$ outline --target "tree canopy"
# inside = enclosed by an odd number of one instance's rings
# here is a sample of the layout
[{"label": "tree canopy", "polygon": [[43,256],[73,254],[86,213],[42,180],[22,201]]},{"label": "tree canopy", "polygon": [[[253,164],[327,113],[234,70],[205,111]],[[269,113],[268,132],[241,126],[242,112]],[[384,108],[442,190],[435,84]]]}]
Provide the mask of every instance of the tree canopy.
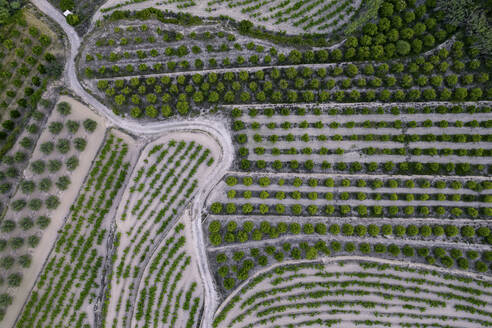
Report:
[{"label": "tree canopy", "polygon": [[0,25],[5,24],[8,20],[13,14],[16,11],[21,8],[22,4],[22,1],[18,0],[11,1],[5,0],[0,0]]}]

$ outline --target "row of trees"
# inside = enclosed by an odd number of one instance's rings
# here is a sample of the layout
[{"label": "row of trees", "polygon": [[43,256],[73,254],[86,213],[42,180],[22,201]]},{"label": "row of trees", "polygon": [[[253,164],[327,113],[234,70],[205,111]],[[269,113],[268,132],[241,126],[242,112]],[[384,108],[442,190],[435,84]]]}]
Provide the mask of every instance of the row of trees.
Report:
[{"label": "row of trees", "polygon": [[441,217],[467,217],[476,218],[480,215],[488,216],[492,216],[492,208],[488,207],[478,207],[480,208],[468,207],[432,206],[388,206],[374,205],[370,206],[362,205],[350,205],[346,204],[340,205],[328,205],[320,206],[313,204],[308,205],[304,204],[283,205],[281,201],[274,205],[270,205],[262,203],[246,203],[239,205],[232,203],[214,203],[209,210],[216,214],[221,214],[234,215],[240,213],[244,215],[290,215],[299,216],[303,215],[316,216],[321,215],[334,216],[338,215],[345,216],[355,215],[365,217],[380,217],[384,216],[395,217],[401,216],[406,217],[411,217],[416,215],[420,217],[436,216]]},{"label": "row of trees", "polygon": [[[424,148],[412,148],[404,147],[394,148],[372,147],[364,147],[360,149],[361,153],[370,156],[384,155],[389,156],[449,156],[453,155],[457,156],[480,157],[489,157],[491,154],[490,150],[482,148]],[[279,148],[275,147],[272,148],[258,147],[253,148],[253,153],[260,156],[265,155],[265,156],[272,155],[273,157],[283,155],[298,155],[302,158],[311,155],[336,155],[340,156],[344,155],[346,149],[339,147],[335,149],[329,149],[325,147],[318,148],[304,147]],[[248,148],[242,147],[238,151],[242,157],[249,155],[249,152]],[[370,137],[363,138],[364,141],[371,141],[374,139]],[[358,136],[352,136],[351,141],[358,140]],[[279,137],[275,135],[271,135],[274,137]],[[337,141],[341,139],[336,138]]]},{"label": "row of trees", "polygon": [[256,225],[251,221],[244,221],[240,230],[236,221],[228,221],[223,227],[221,221],[215,220],[210,223],[208,228],[210,241],[214,246],[218,246],[217,241],[223,240],[228,243],[238,242],[242,243],[252,240],[259,240],[271,238],[280,238],[281,235],[290,234],[296,235],[300,234],[313,235],[311,234],[325,235],[329,233],[333,235],[338,235],[363,237],[368,236],[373,237],[394,235],[399,238],[411,238],[415,237],[424,238],[436,238],[444,236],[448,238],[460,237],[466,239],[477,237],[485,239],[492,243],[492,238],[487,239],[491,234],[490,229],[486,226],[482,226],[475,228],[469,225],[465,225],[460,227],[450,224],[445,226],[439,225],[430,226],[426,225],[417,226],[412,224],[406,226],[386,224],[379,226],[375,224],[365,225],[359,224],[355,226],[349,223],[341,225],[337,224],[332,224],[328,227],[323,223],[307,223],[301,224],[296,222],[292,223],[280,222],[273,226],[269,221],[263,221]]},{"label": "row of trees", "polygon": [[457,190],[464,188],[479,192],[485,189],[492,189],[492,181],[479,181],[469,180],[465,181],[455,180],[438,180],[434,181],[426,178],[411,179],[396,179],[390,178],[384,179],[358,178],[354,177],[350,178],[336,179],[332,178],[320,179],[314,178],[304,179],[297,177],[292,179],[286,178],[271,178],[267,176],[254,177],[246,176],[241,178],[231,175],[225,178],[226,184],[231,187],[235,186],[239,184],[245,186],[258,185],[262,187],[267,187],[274,184],[281,186],[292,186],[297,188],[303,185],[315,188],[319,186],[330,187],[342,187],[344,188],[356,186],[360,188],[369,187],[373,189],[384,188],[421,188],[425,189],[432,188],[442,189],[447,188],[451,188]]},{"label": "row of trees", "polygon": [[[293,119],[297,122],[303,116],[310,114],[318,116],[322,115],[328,115],[331,117],[338,115],[380,115],[389,114],[397,116],[401,114],[440,114],[442,115],[450,113],[456,114],[465,113],[472,115],[476,113],[490,113],[492,108],[485,106],[478,106],[470,105],[465,107],[458,105],[449,106],[443,105],[437,106],[419,106],[418,108],[411,106],[379,106],[367,107],[361,106],[357,107],[345,106],[337,108],[328,108],[324,109],[315,106],[311,107],[297,107],[293,106],[285,107],[281,106],[275,107],[256,108],[253,106],[247,109],[248,116],[252,118],[262,114],[268,118],[278,115]],[[243,116],[246,109],[234,108],[230,111],[230,115],[235,119]],[[398,120],[387,124],[395,128],[401,127],[402,121]],[[259,122],[251,122],[251,128],[255,129],[260,127]],[[378,127],[371,124],[379,124],[379,119],[370,120],[371,127]],[[273,122],[264,122],[267,127],[274,126],[278,126]],[[341,127],[351,127],[336,123],[336,125],[330,125],[330,129],[332,126]],[[312,127],[319,127],[318,123],[314,122]],[[473,120],[467,123],[472,124]],[[434,121],[430,120],[431,124]]]},{"label": "row of trees", "polygon": [[[314,141],[358,141],[356,140],[366,141],[397,142],[403,144],[415,142],[450,142],[461,143],[492,142],[492,135],[472,134],[425,134],[421,135],[417,134],[348,134],[343,132],[339,134],[326,135],[322,134],[310,136],[306,133],[301,135],[294,135],[290,133],[286,135],[278,135],[274,134],[268,135],[263,135],[257,134],[253,135],[253,140],[258,143],[268,141],[272,144],[281,141],[291,142],[294,147],[300,141],[307,143]],[[246,144],[248,141],[246,134],[238,134],[234,140],[240,144]],[[277,129],[275,123],[267,124],[270,129]],[[319,148],[320,153],[328,154],[328,150],[321,150],[327,148]],[[272,154],[276,155],[279,153],[275,148],[271,148]],[[335,153],[343,153],[339,147]],[[288,126],[285,123],[280,127]],[[452,151],[447,150],[448,153],[452,153]],[[332,131],[336,133],[338,131]],[[296,153],[294,150],[292,153]]]},{"label": "row of trees", "polygon": [[[250,274],[257,270],[256,265],[264,266],[268,265],[270,259],[280,262],[287,260],[298,260],[302,259],[313,260],[321,256],[339,252],[350,253],[358,253],[362,255],[401,257],[419,260],[424,259],[426,263],[449,268],[455,266],[462,270],[473,270],[479,272],[485,272],[489,270],[488,265],[492,260],[492,251],[483,252],[481,258],[477,260],[480,255],[477,251],[467,251],[465,256],[460,248],[445,249],[440,247],[428,248],[405,245],[359,242],[347,242],[331,241],[328,245],[323,239],[312,244],[305,241],[294,244],[287,242],[280,245],[273,245],[263,246],[264,254],[257,248],[250,248],[250,255],[242,251],[234,251],[230,259],[225,253],[216,254],[216,261],[218,265],[217,274],[226,290],[230,290],[236,286],[237,280],[243,281],[249,278]],[[472,268],[470,262],[474,263]]]},{"label": "row of trees", "polygon": [[[284,162],[279,160],[268,161],[261,159],[254,162],[244,158],[237,161],[237,166],[244,171],[250,171],[258,169],[263,170],[268,169],[277,172],[344,172],[355,173],[360,172],[376,174],[377,173],[412,175],[465,175],[482,174],[488,172],[492,172],[492,166],[488,165],[464,163],[437,163],[431,162],[427,163],[415,162],[407,162],[395,163],[391,161],[385,162],[370,162],[366,163],[354,162],[329,162],[324,160],[320,163],[316,163],[312,160],[308,160],[301,162],[297,160],[292,160]],[[249,154],[239,153],[240,157],[246,156]]]},{"label": "row of trees", "polygon": [[348,200],[350,199],[358,201],[371,200],[381,201],[379,200],[405,201],[409,204],[414,201],[434,201],[473,202],[478,201],[486,203],[492,203],[492,195],[481,195],[453,193],[454,194],[434,193],[424,193],[398,192],[390,193],[386,192],[382,193],[369,193],[365,191],[355,191],[321,192],[315,191],[305,192],[293,191],[289,192],[270,190],[244,190],[232,189],[227,191],[227,198],[231,200],[238,198],[251,199],[249,198],[272,199],[276,199],[280,201],[285,199],[306,200],[306,204],[310,201],[315,201],[323,198],[329,202],[336,200]]}]

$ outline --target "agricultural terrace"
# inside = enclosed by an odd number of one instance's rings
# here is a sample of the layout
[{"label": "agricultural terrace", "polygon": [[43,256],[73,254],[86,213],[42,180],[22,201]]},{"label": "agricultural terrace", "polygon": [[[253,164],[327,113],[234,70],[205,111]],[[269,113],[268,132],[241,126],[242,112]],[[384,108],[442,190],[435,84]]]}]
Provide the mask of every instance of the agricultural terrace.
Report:
[{"label": "agricultural terrace", "polygon": [[[218,31],[205,25],[210,31],[203,32],[203,22],[192,20],[185,29],[170,26],[169,22],[187,24],[177,19],[167,19],[164,13],[151,9],[107,17],[89,37],[87,45],[78,63],[79,73],[87,89],[118,114],[135,118],[160,119],[176,115],[187,117],[226,105],[226,111],[235,105],[290,103],[320,103],[389,102],[476,101],[490,99],[489,61],[482,57],[463,35],[444,21],[437,12],[435,1],[428,1],[424,4],[401,2],[405,6],[398,11],[391,2],[383,2],[374,22],[365,23],[361,30],[335,46],[314,48],[302,43],[303,48],[269,46],[254,39],[252,32],[221,25]],[[205,47],[202,38],[209,39]],[[265,36],[265,40],[279,41]]]},{"label": "agricultural terrace", "polygon": [[216,0],[206,1],[182,0],[178,1],[168,0],[164,1],[146,0],[142,1],[126,0],[111,0],[106,2],[95,16],[97,18],[115,15],[115,11],[138,10],[150,7],[165,11],[170,11],[202,17],[215,18],[219,17],[235,21],[248,20],[253,24],[266,29],[278,31],[281,33],[296,34],[308,33],[313,34],[319,33],[326,34],[335,32],[350,25],[361,9],[366,12],[370,7],[379,5],[381,1],[350,0],[338,1],[305,0],[296,2],[288,0],[261,1],[257,0]]},{"label": "agricultural terrace", "polygon": [[0,210],[4,212],[9,201],[19,184],[20,173],[24,170],[48,116],[51,111],[56,100],[47,90],[51,82],[61,74],[64,55],[62,39],[58,37],[54,28],[41,13],[33,9],[24,9],[11,18],[11,22],[0,27],[0,109],[2,113],[0,120]]},{"label": "agricultural terrace", "polygon": [[[222,149],[212,136],[199,130],[185,129],[170,132],[147,145],[143,151],[133,172],[130,182],[120,203],[116,217],[117,231],[117,250],[113,259],[113,273],[108,298],[107,325],[114,327],[126,327],[133,318],[133,325],[149,327],[150,325],[175,327],[176,320],[183,320],[183,313],[179,312],[181,299],[191,287],[183,284],[189,284],[196,276],[196,261],[186,241],[190,239],[188,232],[190,223],[183,227],[184,223],[176,224],[182,215],[184,209],[190,202],[193,197],[204,185],[207,179],[222,158]],[[187,305],[196,309],[202,305],[199,296],[196,305]],[[177,287],[187,288],[181,294]],[[202,287],[198,284],[195,288],[199,291]]]},{"label": "agricultural terrace", "polygon": [[348,257],[323,262],[305,261],[282,265],[266,270],[245,282],[235,293],[228,297],[218,311],[212,327],[267,327],[271,326],[282,327],[320,326],[327,327],[420,327],[424,326],[441,327],[484,327],[492,325],[490,309],[492,298],[490,281],[467,276],[419,267],[414,267],[395,261],[359,260]]},{"label": "agricultural terrace", "polygon": [[209,216],[207,220],[208,226],[208,253],[211,269],[222,293],[226,295],[240,283],[258,271],[278,263],[303,259],[313,260],[317,258],[326,258],[331,256],[352,255],[370,258],[396,259],[408,262],[422,263],[447,268],[455,268],[465,271],[488,272],[492,256],[490,249],[490,227],[487,220],[477,223],[448,221],[444,224],[438,220],[429,220],[386,218],[371,220],[351,217],[333,218],[322,217],[297,219],[293,217],[243,216],[230,217]]},{"label": "agricultural terrace", "polygon": [[55,245],[36,281],[35,286],[23,308],[20,316],[16,322],[15,327],[29,327],[39,325],[53,326],[60,325],[78,327],[91,326],[95,321],[94,304],[101,304],[105,274],[108,258],[107,240],[113,240],[111,224],[127,179],[136,160],[138,153],[134,140],[121,132],[112,129],[107,132],[102,145],[75,202],[71,207],[67,218],[59,232]]},{"label": "agricultural terrace", "polygon": [[61,327],[88,328],[152,328],[391,327],[475,328],[492,326],[492,110],[491,9],[489,0],[204,0],[28,0],[0,1],[0,326],[8,328]]},{"label": "agricultural terrace", "polygon": [[69,97],[62,96],[46,121],[47,129],[43,130],[34,148],[19,182],[19,186],[8,204],[0,229],[2,282],[1,292],[9,296],[5,305],[13,304],[8,308],[4,322],[13,324],[31,289],[38,274],[44,265],[44,261],[57,237],[57,233],[64,223],[67,215],[87,174],[104,136],[105,130],[104,125],[98,116],[90,111],[83,105]]},{"label": "agricultural terrace", "polygon": [[199,276],[195,251],[190,243],[191,233],[190,229],[191,219],[189,212],[185,212],[174,228],[169,231],[161,245],[155,252],[143,276],[143,282],[140,286],[134,311],[132,327],[196,327],[199,323],[200,316],[203,310],[203,288],[198,278]]},{"label": "agricultural terrace", "polygon": [[320,172],[417,175],[484,175],[490,172],[490,148],[492,125],[490,105],[440,103],[440,105],[408,104],[402,106],[397,104],[366,106],[362,104],[315,106],[309,108],[304,106],[244,107],[233,109],[232,113],[235,117],[231,127],[237,149],[237,168],[246,171],[257,168],[277,172],[295,171],[302,172]]},{"label": "agricultural terrace", "polygon": [[489,142],[485,141],[490,107],[483,105],[441,103],[437,106],[418,104],[367,106],[363,104],[304,106],[245,106],[233,109],[231,126],[236,153],[235,166],[216,187],[208,199],[209,214],[204,226],[208,231],[209,257],[216,280],[222,283],[222,292],[227,293],[257,270],[285,260],[314,259],[319,256],[346,255],[354,254],[410,261],[488,273],[491,259],[490,242],[491,192]]}]

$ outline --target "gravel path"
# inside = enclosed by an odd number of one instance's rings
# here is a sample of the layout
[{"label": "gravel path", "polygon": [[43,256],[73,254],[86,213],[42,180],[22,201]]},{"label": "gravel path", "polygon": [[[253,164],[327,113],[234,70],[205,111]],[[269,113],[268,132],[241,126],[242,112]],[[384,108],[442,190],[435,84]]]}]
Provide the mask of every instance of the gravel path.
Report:
[{"label": "gravel path", "polygon": [[[312,122],[316,122],[320,121],[326,123],[336,122],[340,124],[348,122],[381,121],[392,122],[399,120],[403,122],[416,121],[416,122],[428,120],[435,122],[446,120],[449,122],[462,121],[467,121],[472,118],[475,120],[488,120],[492,119],[492,113],[477,113],[473,114],[465,113],[427,114],[416,113],[414,114],[408,114],[402,113],[397,115],[389,114],[363,114],[341,115],[329,115],[325,114],[319,115],[308,114],[304,115],[297,115],[293,113],[287,116],[277,114],[270,117],[263,115],[257,115],[253,117],[245,114],[238,119],[245,122],[256,122],[254,121],[269,123],[295,122],[298,123],[302,121]],[[319,104],[319,108],[333,108],[332,104]],[[372,103],[366,103],[364,107],[371,108],[380,106],[373,106]],[[334,106],[340,108],[347,107],[346,104],[338,104],[341,106]],[[400,102],[394,106],[404,107]],[[251,108],[257,108],[257,106],[250,105]],[[326,107],[322,105],[329,105],[332,107]]]},{"label": "gravel path", "polygon": [[274,156],[270,154],[260,155],[252,153],[248,154],[248,159],[253,161],[262,160],[270,161],[277,160],[284,162],[295,160],[312,160],[320,163],[324,160],[331,162],[351,162],[356,161],[363,163],[378,162],[378,163],[391,161],[394,163],[399,163],[413,161],[423,163],[439,163],[443,164],[452,163],[464,163],[488,165],[492,161],[490,157],[480,157],[458,156],[454,155],[446,156],[429,156],[425,155],[421,156],[411,156],[389,155],[379,154],[371,156],[359,153],[358,149],[352,149],[344,151],[346,152],[342,155],[323,155],[315,154],[307,155],[299,154],[293,155],[283,154]]},{"label": "gravel path", "polygon": [[322,240],[328,243],[335,240],[338,241],[360,243],[364,242],[374,244],[378,243],[387,245],[392,244],[407,244],[416,247],[420,247],[425,246],[430,248],[441,247],[457,247],[469,250],[490,251],[490,245],[480,244],[474,244],[429,240],[414,240],[399,238],[380,238],[358,237],[339,235],[294,235],[284,236],[281,238],[271,239],[267,239],[259,241],[249,241],[245,243],[237,243],[214,247],[208,247],[207,251],[224,251],[230,249],[247,249],[263,247],[272,244],[277,244],[281,241],[282,243],[289,242],[309,242],[314,243],[320,240]]},{"label": "gravel path", "polygon": [[[233,154],[233,149],[227,129],[217,121],[208,121],[200,119],[190,122],[139,122],[131,121],[116,115],[94,97],[84,90],[77,77],[75,66],[75,61],[81,42],[79,37],[73,27],[67,24],[65,17],[46,0],[32,0],[33,5],[57,22],[66,33],[70,44],[70,58],[67,59],[65,71],[65,81],[68,87],[96,112],[107,120],[107,125],[121,128],[138,135],[147,136],[162,133],[168,129],[189,128],[191,124],[194,129],[212,130],[219,136],[219,140],[224,147],[223,161],[217,170],[217,173],[210,177],[204,188],[200,191],[192,206],[194,219],[193,229],[194,239],[200,260],[199,267],[202,280],[205,286],[205,309],[201,326],[207,328],[211,326],[214,311],[218,308],[218,296],[206,261],[203,233],[201,226],[201,210],[208,194],[232,162]],[[341,104],[337,103],[323,104],[311,103],[309,104],[297,104],[287,105],[283,104],[237,105],[223,106],[227,108],[240,108],[297,107],[305,106],[311,107],[334,108],[364,106],[415,106],[415,103],[373,103]],[[458,274],[476,278],[475,274],[439,268],[432,266],[385,260],[378,260],[382,263],[405,265],[412,267],[441,271],[447,273]],[[343,259],[352,260],[376,261],[377,260],[361,257],[341,257],[327,260],[331,261]],[[424,105],[429,106],[447,105],[452,106],[457,103],[443,102],[429,102]],[[461,103],[463,105],[483,105],[490,106],[492,102],[484,101],[485,102]],[[236,70],[243,70],[256,71],[262,67],[253,67],[245,69],[241,68]],[[246,284],[254,277],[261,273],[260,271],[241,284]],[[319,68],[339,64],[320,64]],[[184,72],[179,74],[193,74],[196,72]],[[293,261],[293,263],[300,263],[303,261]],[[465,245],[470,248],[475,247],[471,245]],[[212,70],[219,73],[221,70]],[[420,246],[424,242],[418,242]],[[203,70],[198,73],[205,73]],[[222,306],[228,303],[223,302]],[[432,246],[437,246],[434,242]],[[487,245],[487,250],[491,249]],[[312,67],[318,66],[305,65]],[[234,295],[234,292],[228,299]]]},{"label": "gravel path", "polygon": [[204,188],[197,194],[193,206],[194,223],[193,228],[194,240],[198,254],[200,275],[205,288],[205,309],[201,325],[203,327],[210,327],[214,312],[218,304],[218,296],[209,270],[205,251],[201,226],[201,208],[205,197],[224,174],[232,163],[234,152],[229,133],[223,124],[218,121],[209,121],[200,119],[193,121],[169,122],[141,122],[129,121],[116,115],[91,95],[84,90],[77,77],[75,66],[75,61],[81,42],[77,33],[66,21],[65,17],[46,0],[31,0],[35,6],[60,25],[67,35],[70,45],[70,56],[67,60],[65,70],[65,79],[67,86],[95,111],[107,121],[107,126],[115,126],[129,131],[134,134],[146,136],[158,134],[166,131],[178,129],[195,129],[204,131],[214,137],[223,148],[223,155],[215,175],[211,175]]},{"label": "gravel path", "polygon": [[217,130],[210,133],[221,147],[222,152],[221,157],[215,160],[219,163],[213,173],[209,175],[205,183],[196,195],[192,204],[192,240],[198,261],[198,268],[205,291],[204,310],[200,327],[206,328],[212,326],[213,315],[219,304],[219,298],[209,266],[207,259],[202,226],[202,210],[207,197],[224,175],[232,164],[234,151],[230,135],[222,130]]},{"label": "gravel path", "polygon": [[[284,129],[279,126],[273,129],[266,127],[261,127],[257,130],[249,129],[243,133],[252,139],[255,134],[259,134],[262,136],[276,135],[280,137],[285,136],[289,134],[298,135],[308,134],[311,137],[316,137],[320,135],[343,135],[366,135],[370,134],[375,135],[399,135],[404,134],[409,135],[413,134],[420,135],[433,134],[437,135],[444,134],[474,134],[487,135],[492,133],[492,129],[483,128],[455,127],[441,128],[435,127],[429,128],[421,127],[406,129],[406,133],[403,133],[402,129],[384,128],[365,128],[361,127],[347,128],[342,127],[334,129],[303,128],[293,127],[288,129]],[[466,143],[455,143],[460,145]]]},{"label": "gravel path", "polygon": [[[335,150],[339,148],[345,149],[349,148],[350,149],[364,147],[373,147],[377,149],[388,148],[432,148],[441,149],[445,148],[454,149],[476,149],[480,148],[487,149],[492,149],[492,142],[469,142],[465,143],[443,142],[409,142],[408,145],[399,142],[374,140],[372,141],[359,140],[357,141],[345,140],[333,142],[332,140],[320,141],[312,139],[306,142],[300,140],[290,141],[277,141],[273,143],[266,140],[259,143],[254,142],[254,140],[245,145],[251,151],[257,147],[265,147],[267,154],[269,149],[275,148],[282,149],[287,149],[292,147],[299,149],[306,147],[310,147],[314,149],[318,147],[323,147],[330,150]],[[310,134],[311,139],[315,137]]]},{"label": "gravel path", "polygon": [[298,204],[306,206],[311,205],[323,206],[326,205],[345,205],[356,206],[360,205],[371,206],[396,206],[400,207],[409,206],[435,206],[458,207],[472,207],[476,208],[483,207],[488,207],[489,203],[483,202],[447,201],[428,200],[424,201],[415,200],[411,201],[401,200],[375,200],[371,199],[361,200],[353,199],[343,200],[335,199],[330,201],[320,198],[313,200],[306,198],[295,199],[291,198],[287,195],[287,198],[280,200],[273,198],[268,198],[264,199],[257,197],[252,197],[248,199],[244,198],[239,198],[229,199],[228,201],[237,204],[235,205],[250,204],[263,204],[273,206],[280,204],[287,206]]},{"label": "gravel path", "polygon": [[[352,222],[356,224],[374,224],[377,220],[376,224],[406,225],[413,223],[425,225],[444,225],[448,224],[457,225],[488,225],[492,221],[484,219],[454,219],[432,218],[421,218],[411,217],[407,218],[397,217],[364,217],[346,216],[342,217],[338,216],[334,217],[330,216],[309,216],[309,222],[316,222],[318,221],[324,223],[334,221],[338,221],[337,224],[350,223]],[[269,220],[268,220],[268,216],[262,215],[209,215],[206,219],[210,222],[214,220],[227,221],[234,220],[238,222],[242,222],[250,220],[259,222],[264,221],[268,221],[274,220],[276,222],[295,222],[299,219],[294,216],[285,216],[275,215]],[[224,219],[226,216],[227,220]]]},{"label": "gravel path", "polygon": [[[329,174],[321,173],[296,173],[298,172],[284,173],[257,172],[229,171],[228,174],[240,177],[261,177],[265,176],[273,178],[293,178],[298,177],[306,179],[313,178],[323,179],[332,178],[338,178],[342,179],[346,178],[353,179],[355,175],[351,174],[339,174],[333,173]],[[357,177],[361,179],[382,179],[380,180],[395,179],[412,180],[419,179],[442,180],[448,180],[467,181],[469,180],[486,181],[492,180],[490,177],[480,176],[446,176],[424,175],[396,175],[366,174],[357,174]]]}]

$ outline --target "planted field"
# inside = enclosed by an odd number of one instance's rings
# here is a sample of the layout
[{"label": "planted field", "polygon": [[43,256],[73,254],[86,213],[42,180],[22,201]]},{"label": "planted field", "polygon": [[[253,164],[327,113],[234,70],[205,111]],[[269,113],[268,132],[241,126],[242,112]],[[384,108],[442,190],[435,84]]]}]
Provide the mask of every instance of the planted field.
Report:
[{"label": "planted field", "polygon": [[[319,180],[319,176],[306,174],[304,179],[287,174],[270,178],[262,175],[241,174],[241,176],[232,176],[228,177],[230,183],[236,179],[243,182],[226,187],[221,197],[222,209],[216,208],[214,214],[261,214],[280,215],[284,214],[317,216],[321,214],[330,215],[334,214],[367,216],[412,217],[427,217],[433,215],[445,218],[456,218],[465,217],[478,219],[480,215],[489,216],[490,180],[467,178],[443,178],[437,181],[430,178],[410,178],[402,175],[395,179],[380,175],[354,179],[354,175],[343,175]],[[236,204],[236,211],[226,207],[228,203]],[[351,213],[350,206],[359,211]],[[346,211],[340,209],[345,206],[349,206]],[[295,206],[301,206],[298,211]],[[246,207],[252,207],[250,211]],[[373,210],[368,212],[368,208]]]},{"label": "planted field", "polygon": [[[489,61],[478,55],[479,51],[470,47],[470,43],[452,27],[443,22],[442,15],[438,14],[432,1],[420,5],[410,2],[399,2],[396,7],[392,2],[382,2],[375,22],[365,22],[353,31],[343,44],[331,47],[320,47],[315,50],[280,46],[253,38],[263,36],[260,31],[239,28],[239,32],[216,26],[200,26],[203,21],[175,22],[164,13],[150,9],[131,14],[125,12],[109,17],[91,39],[79,63],[79,72],[84,75],[86,87],[119,114],[156,119],[179,115],[183,116],[194,115],[221,105],[297,103],[403,102],[458,101],[476,101],[490,99]],[[170,23],[181,23],[185,25],[199,25],[175,30]],[[138,18],[146,23],[129,25],[128,18]],[[266,35],[264,39],[279,41]]]},{"label": "planted field", "polygon": [[203,291],[196,265],[196,259],[189,239],[191,235],[190,227],[191,223],[188,212],[169,232],[159,248],[155,252],[143,275],[143,284],[140,285],[133,317],[133,327],[195,327],[199,322],[199,318],[203,309]]},{"label": "planted field", "polygon": [[488,172],[490,145],[490,106],[472,106],[454,105],[450,103],[439,106],[426,106],[418,104],[414,107],[386,106],[323,106],[307,108],[303,107],[250,108],[246,116],[246,110],[235,110],[236,118],[232,125],[238,150],[238,168],[245,170],[257,168],[279,172],[288,171],[354,173],[390,173],[406,175],[433,174],[481,175]]},{"label": "planted field", "polygon": [[115,130],[108,133],[105,141],[74,204],[65,223],[59,232],[54,248],[37,279],[36,284],[16,323],[16,327],[29,327],[39,325],[55,326],[66,325],[81,327],[94,324],[94,305],[99,302],[108,253],[106,244],[111,232],[111,219],[116,207],[125,182],[136,156],[134,142],[131,138]]},{"label": "planted field", "polygon": [[402,327],[471,328],[492,326],[492,149],[491,10],[485,1],[439,0],[105,0],[71,1],[67,0],[0,1],[0,327],[153,328]]},{"label": "planted field", "polygon": [[17,176],[20,180],[4,214],[0,229],[2,252],[1,262],[3,286],[1,291],[10,298],[4,305],[12,304],[4,321],[11,323],[15,320],[14,314],[20,310],[50,250],[50,246],[54,243],[58,229],[62,226],[70,206],[74,201],[99,147],[105,131],[97,115],[87,112],[87,108],[70,98],[62,97],[51,114],[46,123],[50,128],[42,132],[36,145],[32,145],[32,157],[27,162],[25,171]]},{"label": "planted field", "polygon": [[208,230],[209,256],[215,277],[225,294],[262,267],[288,260],[310,259],[340,254],[394,258],[487,273],[490,262],[490,215],[491,189],[488,132],[489,108],[441,103],[441,106],[374,106],[354,105],[298,107],[294,106],[246,107],[233,109],[232,131],[236,152],[236,171],[229,172],[208,199],[209,216],[204,228]]},{"label": "planted field", "polygon": [[142,73],[175,72],[193,70],[229,68],[263,65],[271,65],[279,63],[279,57],[284,57],[288,54],[289,48],[275,45],[272,41],[252,40],[234,31],[225,31],[216,25],[209,25],[176,29],[174,25],[161,23],[154,21],[150,21],[140,24],[131,24],[109,23],[103,28],[97,29],[82,50],[82,59],[80,63],[80,71],[88,77],[119,76],[130,75]]},{"label": "planted field", "polygon": [[[142,76],[143,71],[136,74],[119,73],[125,75],[122,79],[107,78],[90,80],[88,86],[102,99],[120,113],[138,118],[143,116],[154,119],[162,117],[166,118],[177,114],[184,116],[195,114],[202,108],[213,108],[219,105],[228,105],[266,104],[271,106],[280,103],[308,103],[313,105],[318,103],[373,102],[420,102],[442,100],[475,101],[488,99],[489,74],[483,71],[485,63],[465,58],[458,59],[447,50],[442,48],[439,53],[407,60],[397,60],[387,63],[367,62],[363,63],[337,64],[329,63],[325,64],[297,65],[303,56],[297,51],[292,51],[286,59],[291,64],[275,67],[271,66],[245,69],[220,69],[213,71],[192,71],[188,73],[157,73]],[[457,41],[450,52],[454,54],[461,52],[463,44]],[[465,73],[464,67],[478,67],[474,73]],[[104,75],[114,75],[104,70],[97,70]]]},{"label": "planted field", "polygon": [[[113,327],[127,326],[133,318],[135,325],[174,326],[176,320],[185,320],[179,315],[180,299],[187,292],[183,290],[181,296],[175,287],[195,281],[196,265],[189,248],[185,247],[188,236],[182,235],[190,229],[175,225],[196,192],[201,189],[215,166],[221,150],[215,140],[207,134],[191,130],[187,132],[171,132],[151,143],[144,149],[120,204],[117,214],[117,251],[113,261],[113,271],[110,289],[108,293],[109,302],[106,322]],[[197,299],[194,312],[202,301]],[[174,234],[168,235],[173,228]],[[188,290],[192,286],[182,287]],[[191,273],[186,277],[185,272]],[[158,275],[154,282],[154,275]]]},{"label": "planted field", "polygon": [[[156,8],[164,11],[168,10],[176,12],[188,13],[193,15],[218,18],[222,14],[238,21],[247,19],[262,27],[272,30],[284,31],[290,34],[315,33],[330,33],[347,26],[353,17],[357,15],[361,4],[360,0],[348,0],[340,2],[334,1],[308,0],[299,1],[281,0],[270,1],[252,0],[217,0],[207,1],[179,0],[157,1],[150,0],[146,1],[109,1],[103,6],[99,15],[106,16],[114,15],[115,11],[119,10],[123,11],[130,8],[141,9],[148,7]],[[145,2],[144,6],[135,3]]]},{"label": "planted field", "polygon": [[383,219],[381,223],[353,218],[322,218],[297,220],[293,217],[272,218],[257,216],[239,216],[232,219],[218,216],[208,217],[208,237],[209,241],[208,254],[214,276],[222,292],[227,295],[239,284],[253,275],[258,271],[286,261],[311,260],[333,256],[350,255],[391,259],[397,259],[409,262],[423,263],[448,268],[455,268],[465,271],[488,272],[492,256],[489,245],[490,241],[490,228],[487,223],[473,224],[453,223],[441,224],[436,219],[429,222],[423,221],[408,223],[400,219]]},{"label": "planted field", "polygon": [[483,327],[491,325],[489,308],[492,298],[490,282],[459,275],[403,265],[398,262],[359,261],[348,258],[325,262],[309,262],[287,265],[281,265],[265,271],[248,281],[226,300],[217,313],[213,327],[259,327],[275,325],[290,327],[318,325],[332,327],[374,326],[385,327],[401,326],[410,327],[419,327],[423,325],[438,327]]},{"label": "planted field", "polygon": [[57,37],[53,28],[41,20],[42,15],[38,11],[23,10],[16,13],[12,22],[0,27],[0,109],[2,113],[0,121],[0,159],[4,156],[14,145],[27,123],[33,123],[30,117],[36,117],[36,108],[49,82],[60,77],[64,58],[62,41]]},{"label": "planted field", "polygon": [[[151,2],[141,4],[110,2],[102,11],[107,15],[99,30],[92,37],[78,66],[86,87],[118,114],[128,118],[157,120],[219,112],[229,119],[236,154],[233,168],[207,199],[208,216],[204,222],[208,255],[212,273],[221,295],[227,295],[243,281],[262,268],[289,260],[312,259],[340,254],[401,260],[482,273],[489,272],[491,256],[489,249],[492,192],[490,176],[491,134],[489,62],[454,26],[447,24],[435,1],[373,1],[369,10],[354,2],[256,2],[212,1],[207,4],[210,15],[237,10],[276,31],[285,23],[310,32],[335,32],[338,27],[346,31],[345,43],[329,47],[308,35],[305,43],[293,37],[275,35],[243,22],[228,28],[203,26],[200,18],[182,15],[170,16],[158,10],[145,9]],[[198,13],[204,4],[192,2],[152,2],[158,8],[171,8]],[[188,26],[180,29],[170,28],[176,23]],[[132,8],[137,12],[117,11]]]},{"label": "planted field", "polygon": [[[244,172],[231,173],[225,180],[227,186],[215,194],[217,204],[210,209],[215,214],[326,216],[397,217],[481,218],[490,216],[490,180],[486,176],[490,172],[489,108],[469,106],[409,107],[335,107],[308,108],[298,107],[250,108],[247,115],[236,109],[232,126],[237,153],[236,168]],[[246,172],[258,170],[273,172],[267,175]]]}]

